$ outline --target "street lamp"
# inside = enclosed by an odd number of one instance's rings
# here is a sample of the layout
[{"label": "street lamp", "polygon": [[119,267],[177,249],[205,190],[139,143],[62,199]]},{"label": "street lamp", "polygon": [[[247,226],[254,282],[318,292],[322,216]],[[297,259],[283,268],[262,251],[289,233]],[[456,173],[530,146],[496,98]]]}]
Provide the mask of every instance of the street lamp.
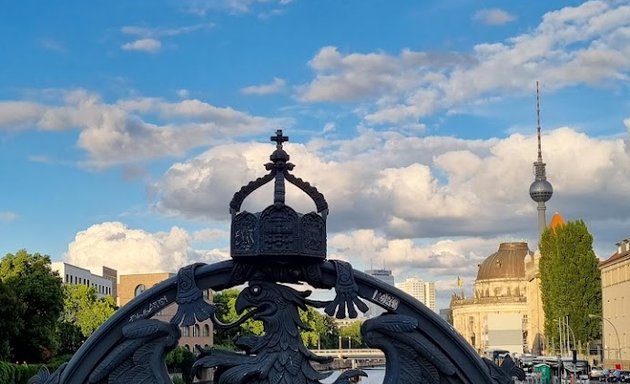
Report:
[{"label": "street lamp", "polygon": [[567,341],[568,345],[566,346],[568,354],[570,351],[571,337],[573,340],[573,349],[577,349],[577,347],[576,338],[573,330],[569,324],[568,320],[568,316],[566,316],[566,321],[561,321],[561,318],[555,319],[554,318],[553,322],[557,323],[559,327],[561,340],[560,339],[561,356],[562,354],[562,345],[564,342],[562,339],[562,330],[565,326],[569,329],[570,333],[571,334],[567,336],[568,340]]},{"label": "street lamp", "polygon": [[612,327],[615,332],[617,341],[617,347],[616,352],[617,350],[616,356],[617,354],[617,360],[620,361],[620,352],[621,346],[619,336],[617,330],[615,326],[609,319],[599,315],[593,314],[589,314],[588,317],[592,319],[593,318],[599,318],[608,322]]},{"label": "street lamp", "polygon": [[575,336],[574,332],[568,322],[566,324],[571,333],[573,340],[573,349],[577,349],[576,337]]},{"label": "street lamp", "polygon": [[[542,355],[542,351],[546,351],[547,347],[546,338],[543,331],[535,324],[531,323],[527,323],[528,325],[529,326],[533,326],[539,331],[535,334],[540,337],[537,341],[539,351]],[[540,345],[542,342],[542,350]],[[528,331],[528,338],[529,336],[529,329]]]}]

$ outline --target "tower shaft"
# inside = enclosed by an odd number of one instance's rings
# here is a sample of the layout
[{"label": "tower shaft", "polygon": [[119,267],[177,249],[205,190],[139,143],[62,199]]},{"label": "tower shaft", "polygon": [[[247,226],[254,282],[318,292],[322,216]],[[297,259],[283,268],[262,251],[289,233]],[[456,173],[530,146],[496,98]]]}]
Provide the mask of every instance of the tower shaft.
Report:
[{"label": "tower shaft", "polygon": [[541,201],[540,201],[537,208],[538,214],[538,220],[539,238],[543,232],[546,228],[546,207],[545,202]]},{"label": "tower shaft", "polygon": [[546,174],[546,165],[543,161],[542,154],[541,136],[540,115],[540,103],[538,83],[536,81],[536,96],[537,134],[537,160],[533,163],[535,180],[530,186],[529,193],[531,198],[538,204],[537,208],[538,214],[538,222],[539,236],[546,229],[546,207],[545,202],[549,200],[553,193],[552,185],[547,181]]}]

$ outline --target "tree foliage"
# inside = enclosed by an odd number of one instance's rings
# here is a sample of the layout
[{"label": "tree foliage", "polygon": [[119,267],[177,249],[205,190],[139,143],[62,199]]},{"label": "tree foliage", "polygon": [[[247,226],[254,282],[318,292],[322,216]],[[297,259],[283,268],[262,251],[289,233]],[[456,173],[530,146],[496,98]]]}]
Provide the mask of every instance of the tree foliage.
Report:
[{"label": "tree foliage", "polygon": [[592,248],[592,237],[583,221],[579,220],[545,230],[541,237],[540,247],[541,257],[540,261],[541,293],[543,306],[545,314],[545,334],[548,340],[558,345],[559,339],[558,321],[568,316],[569,324],[575,335],[577,344],[585,347],[587,342],[597,339],[601,334],[601,320],[589,318],[589,314],[602,315],[602,305],[601,276],[598,266],[599,262]]},{"label": "tree foliage", "polygon": [[114,302],[113,297],[109,296],[102,298],[97,298],[95,288],[84,285],[65,284],[63,288],[64,294],[64,302],[63,321],[77,326],[83,336],[87,338],[104,322],[115,312],[116,306]]},{"label": "tree foliage", "polygon": [[11,354],[10,339],[14,339],[22,325],[22,321],[19,315],[25,311],[24,304],[19,301],[14,291],[0,280],[0,360],[6,360],[10,358]]},{"label": "tree foliage", "polygon": [[301,332],[301,336],[304,343],[308,348],[315,348],[320,347],[324,349],[331,349],[337,347],[337,341],[339,334],[338,329],[333,319],[327,315],[323,314],[311,307],[308,307],[307,311],[300,310],[300,318],[310,329]]},{"label": "tree foliage", "polygon": [[[337,344],[338,332],[337,328],[333,320],[329,316],[322,314],[313,308],[309,307],[307,311],[300,310],[300,318],[311,330],[302,331],[301,336],[306,346],[310,348],[316,348],[319,344],[323,349],[331,348],[335,348]],[[264,331],[262,322],[249,319],[237,328],[228,330],[218,330],[214,337],[214,342],[215,346],[228,349],[236,349],[233,339],[239,335],[262,335]],[[240,316],[236,313],[235,306],[236,299],[240,292],[238,289],[228,289],[215,294],[213,300],[217,307],[217,315],[218,319],[225,323],[230,323],[236,321]]]},{"label": "tree foliage", "polygon": [[[361,348],[365,347],[362,338],[360,330],[361,329],[362,321],[357,320],[346,326],[340,328],[339,332],[342,339],[342,344],[344,347],[349,346],[353,348]],[[343,340],[347,341],[347,345],[343,343]]]},{"label": "tree foliage", "polygon": [[12,359],[17,361],[36,362],[46,360],[55,352],[57,345],[57,324],[63,308],[62,280],[50,267],[50,258],[38,253],[30,254],[25,250],[21,250],[14,254],[7,254],[0,262],[0,280],[15,293],[17,300],[23,304],[22,309],[17,313],[21,320],[17,334],[7,339],[12,350]]},{"label": "tree foliage", "polygon": [[58,328],[59,349],[58,353],[74,353],[89,336],[104,322],[113,314],[116,308],[113,297],[107,296],[103,298],[97,298],[95,289],[86,285],[67,284],[63,286],[64,302],[64,307]]},{"label": "tree foliage", "polygon": [[168,353],[165,360],[165,363],[171,372],[178,372],[182,374],[183,383],[190,384],[193,382],[192,371],[192,367],[194,363],[195,359],[195,354],[184,347],[178,346],[173,350]]},{"label": "tree foliage", "polygon": [[[238,327],[230,329],[218,331],[214,336],[214,344],[223,348],[230,349],[236,349],[234,339],[239,335],[246,335],[250,334],[263,335],[263,327],[262,322],[250,319]],[[238,289],[229,289],[214,294],[213,301],[217,307],[217,318],[224,323],[233,323],[241,317],[236,313],[235,306],[236,299],[240,292]]]}]

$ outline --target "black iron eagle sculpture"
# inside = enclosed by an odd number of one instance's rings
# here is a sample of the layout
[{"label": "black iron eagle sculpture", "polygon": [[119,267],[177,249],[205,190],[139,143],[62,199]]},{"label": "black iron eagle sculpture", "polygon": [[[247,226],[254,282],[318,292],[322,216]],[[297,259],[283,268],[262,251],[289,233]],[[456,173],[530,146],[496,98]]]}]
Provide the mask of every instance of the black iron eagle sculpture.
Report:
[{"label": "black iron eagle sculpture", "polygon": [[[252,317],[263,322],[265,332],[264,336],[244,336],[237,339],[235,343],[247,353],[243,354],[213,349],[201,349],[200,358],[194,363],[194,368],[207,367],[216,368],[215,382],[221,384],[317,384],[331,374],[319,372],[312,367],[311,362],[328,363],[332,358],[317,356],[305,347],[300,336],[300,330],[310,329],[300,320],[298,308],[306,310],[308,305],[322,307],[328,303],[309,300],[310,291],[301,292],[287,286],[263,281],[253,281],[239,295],[234,306],[239,314],[250,308],[256,313]],[[347,384],[350,378],[366,374],[358,370],[348,370],[338,377],[334,384]]]}]

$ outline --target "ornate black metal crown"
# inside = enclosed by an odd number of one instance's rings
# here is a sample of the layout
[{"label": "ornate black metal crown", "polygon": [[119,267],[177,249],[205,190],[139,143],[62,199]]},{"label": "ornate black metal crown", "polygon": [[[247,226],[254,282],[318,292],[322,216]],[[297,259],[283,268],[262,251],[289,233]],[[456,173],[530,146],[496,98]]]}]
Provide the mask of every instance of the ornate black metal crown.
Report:
[{"label": "ornate black metal crown", "polygon": [[[282,130],[277,130],[276,135],[271,137],[271,141],[276,141],[276,148],[270,157],[271,163],[265,164],[265,168],[270,171],[267,175],[250,182],[235,193],[230,203],[230,212],[232,216],[231,233],[231,255],[234,260],[245,259],[252,261],[252,257],[262,256],[278,258],[289,258],[298,257],[321,260],[326,259],[326,217],[328,213],[328,205],[323,195],[307,182],[289,173],[294,167],[293,163],[288,162],[290,157],[283,149],[282,143],[289,140],[288,136],[283,136]],[[254,191],[275,178],[274,203],[266,208],[262,212],[252,213],[245,211],[239,213],[241,205],[246,197]],[[304,214],[299,213],[285,204],[285,179],[306,193],[315,203],[317,211]]]}]

